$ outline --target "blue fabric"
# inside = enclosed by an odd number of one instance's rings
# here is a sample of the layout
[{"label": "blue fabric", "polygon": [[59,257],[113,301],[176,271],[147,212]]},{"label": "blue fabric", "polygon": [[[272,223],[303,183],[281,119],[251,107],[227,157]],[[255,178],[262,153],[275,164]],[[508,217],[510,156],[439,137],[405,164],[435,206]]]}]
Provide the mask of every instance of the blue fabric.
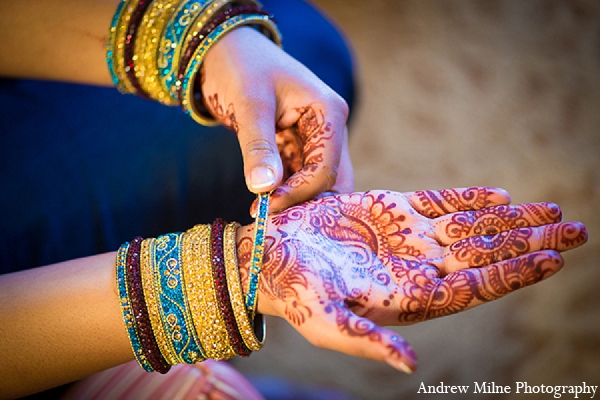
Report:
[{"label": "blue fabric", "polygon": [[[197,124],[177,107],[168,107],[129,95],[122,95],[116,89],[52,82],[0,79],[0,181],[2,185],[0,200],[0,274],[117,249],[120,244],[138,235],[147,237],[186,229],[197,223],[211,222],[217,217],[249,223],[248,208],[254,197],[247,190],[244,182],[240,150],[235,136],[223,128],[206,128]],[[269,0],[262,4],[275,15],[284,39],[284,49],[311,69],[351,104],[355,101],[352,56],[340,32],[310,4],[296,0],[277,1]]]}]

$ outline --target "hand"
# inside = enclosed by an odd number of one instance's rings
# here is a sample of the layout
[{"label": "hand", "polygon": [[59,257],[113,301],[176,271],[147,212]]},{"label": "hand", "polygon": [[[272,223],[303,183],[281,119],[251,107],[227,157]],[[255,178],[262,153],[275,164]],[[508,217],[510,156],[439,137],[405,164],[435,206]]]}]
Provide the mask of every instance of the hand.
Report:
[{"label": "hand", "polygon": [[276,189],[272,196],[271,211],[277,211],[313,198],[327,191],[345,193],[353,191],[353,172],[348,150],[346,124],[348,108],[344,100],[305,67],[274,44],[265,36],[251,28],[243,27],[230,32],[209,51],[203,64],[202,89],[205,102],[212,115],[235,132],[239,140],[244,161],[244,172],[248,188],[255,193],[270,191]]},{"label": "hand", "polygon": [[[583,224],[576,222],[561,222],[561,212],[557,204],[537,203],[509,206],[510,196],[503,189],[477,188],[407,193],[376,191],[326,197],[293,207],[270,218],[264,263],[258,293],[258,312],[284,317],[312,344],[348,354],[387,362],[396,368],[409,373],[416,368],[416,356],[408,343],[394,332],[379,326],[410,324],[463,311],[550,277],[562,267],[564,259],[556,252],[576,248],[587,241],[587,233]],[[241,275],[245,279],[252,242],[252,224],[244,229],[238,239]]]}]

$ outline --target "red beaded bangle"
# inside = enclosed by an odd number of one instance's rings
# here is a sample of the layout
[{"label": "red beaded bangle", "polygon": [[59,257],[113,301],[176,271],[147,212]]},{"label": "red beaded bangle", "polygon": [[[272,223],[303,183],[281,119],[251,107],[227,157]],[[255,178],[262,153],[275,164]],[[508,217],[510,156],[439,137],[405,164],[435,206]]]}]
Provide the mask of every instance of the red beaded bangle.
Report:
[{"label": "red beaded bangle", "polygon": [[140,265],[140,253],[142,238],[138,236],[132,240],[128,249],[126,258],[127,280],[127,288],[132,310],[134,327],[138,334],[141,349],[149,364],[154,370],[163,374],[169,371],[171,366],[167,362],[161,354],[152,329],[144,294],[142,284]]},{"label": "red beaded bangle", "polygon": [[211,226],[211,243],[212,255],[213,277],[215,281],[215,286],[220,309],[225,323],[231,345],[239,356],[247,357],[251,354],[251,350],[247,347],[243,340],[239,331],[229,296],[229,292],[227,284],[223,243],[223,236],[226,222],[218,217]]}]

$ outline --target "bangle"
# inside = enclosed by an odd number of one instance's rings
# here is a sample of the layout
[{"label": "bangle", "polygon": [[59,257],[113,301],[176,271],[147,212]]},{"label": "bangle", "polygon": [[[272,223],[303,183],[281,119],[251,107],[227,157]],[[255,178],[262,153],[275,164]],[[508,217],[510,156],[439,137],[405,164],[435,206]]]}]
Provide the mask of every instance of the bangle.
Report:
[{"label": "bangle", "polygon": [[192,364],[204,359],[201,347],[193,339],[193,335],[189,334],[188,328],[193,326],[184,303],[181,278],[182,273],[181,266],[181,245],[182,233],[172,233],[158,236],[156,243],[155,282],[159,284],[156,288],[159,292],[160,308],[162,312],[163,322],[168,337],[171,341],[179,362]]},{"label": "bangle", "polygon": [[258,198],[257,213],[255,221],[253,249],[252,247],[251,262],[248,273],[248,291],[246,297],[246,306],[250,319],[254,319],[256,311],[257,299],[257,292],[260,275],[261,274],[264,251],[264,246],[268,217],[270,193],[259,193]]},{"label": "bangle", "polygon": [[169,93],[164,90],[160,81],[156,58],[160,41],[160,36],[168,20],[171,16],[175,9],[175,4],[176,0],[154,0],[146,12],[142,21],[138,29],[138,37],[135,43],[135,54],[137,58],[135,68],[136,74],[140,80],[141,86],[149,95],[153,99],[165,105],[174,106],[179,103],[172,99]]},{"label": "bangle", "polygon": [[116,267],[117,287],[120,300],[120,304],[122,315],[128,335],[131,346],[136,360],[141,367],[148,372],[152,372],[153,370],[145,356],[141,347],[135,325],[135,319],[132,311],[128,294],[127,283],[127,273],[126,268],[127,254],[130,244],[127,242],[120,246],[117,252]]},{"label": "bangle", "polygon": [[172,344],[167,335],[163,321],[161,308],[159,294],[156,288],[160,286],[155,283],[156,238],[147,239],[142,242],[141,273],[146,302],[153,331],[155,335],[158,347],[165,360],[171,365],[178,364],[176,352]]},{"label": "bangle", "polygon": [[198,110],[195,99],[196,94],[194,90],[194,81],[206,54],[212,45],[219,41],[223,36],[234,28],[246,25],[259,25],[265,27],[271,34],[273,40],[279,45],[280,43],[280,35],[275,25],[267,15],[257,14],[242,14],[230,18],[216,27],[202,39],[198,46],[190,55],[190,60],[188,64],[181,63],[177,81],[175,83],[180,104],[185,113],[189,115],[198,123],[209,126],[218,123],[213,119],[202,115]]},{"label": "bangle", "polygon": [[245,357],[249,356],[251,352],[245,344],[239,332],[236,320],[233,311],[229,294],[227,283],[224,254],[224,235],[225,221],[219,218],[217,218],[212,225],[211,236],[212,258],[213,273],[218,301],[219,306],[223,317],[231,345],[238,355]]},{"label": "bangle", "polygon": [[169,371],[170,367],[160,352],[153,332],[144,295],[141,274],[141,244],[143,239],[140,237],[135,237],[130,244],[127,253],[126,273],[127,277],[127,288],[131,306],[132,313],[134,317],[134,327],[138,334],[141,349],[149,364],[152,369],[163,374]]},{"label": "bangle", "polygon": [[177,98],[174,90],[171,88],[177,68],[178,59],[176,56],[177,51],[186,36],[188,28],[196,18],[205,8],[210,1],[205,0],[189,0],[185,1],[181,1],[179,5],[168,21],[165,27],[161,38],[156,57],[161,82],[166,91],[170,93],[175,100]]},{"label": "bangle", "polygon": [[203,347],[205,351],[206,357],[219,360],[231,358],[236,355],[235,351],[231,346],[226,327],[218,303],[211,263],[211,225],[196,225],[185,233],[192,236],[191,241],[192,253],[191,262],[188,266],[188,271],[183,272],[185,276],[190,278],[190,282],[186,282],[188,297],[194,322]]},{"label": "bangle", "polygon": [[137,32],[141,21],[143,20],[148,7],[152,2],[152,0],[138,0],[137,5],[130,17],[125,33],[125,37],[123,49],[124,67],[127,78],[135,90],[135,94],[143,98],[149,99],[149,95],[142,87],[136,75],[134,60],[138,58],[134,53]]},{"label": "bangle", "polygon": [[261,332],[257,335],[247,312],[245,305],[237,260],[236,247],[237,247],[236,240],[237,229],[241,226],[239,223],[234,222],[227,225],[224,230],[224,255],[227,283],[231,304],[237,324],[239,332],[247,348],[253,351],[257,351],[262,348],[265,340],[266,327],[261,314],[257,314],[261,320],[257,327]]},{"label": "bangle", "polygon": [[125,64],[123,51],[126,33],[131,16],[135,9],[130,0],[123,0],[118,6],[112,21],[106,46],[106,54],[108,67],[114,84],[121,93],[128,94],[136,93],[136,89],[131,84],[127,78],[125,71]]}]

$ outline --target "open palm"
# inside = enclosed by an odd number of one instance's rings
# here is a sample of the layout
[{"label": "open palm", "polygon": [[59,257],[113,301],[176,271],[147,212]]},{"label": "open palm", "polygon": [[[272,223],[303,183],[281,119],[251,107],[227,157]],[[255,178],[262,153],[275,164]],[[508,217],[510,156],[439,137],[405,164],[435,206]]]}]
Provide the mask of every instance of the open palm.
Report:
[{"label": "open palm", "polygon": [[[554,203],[534,203],[511,206],[509,194],[500,189],[477,187],[477,188],[401,193],[378,191],[331,196],[298,205],[270,217],[266,251],[259,289],[259,312],[285,317],[312,344],[353,355],[384,361],[408,373],[416,368],[416,356],[408,344],[396,333],[380,326],[410,324],[463,311],[549,277],[562,268],[563,260],[557,252],[575,248],[587,241],[587,233],[582,223],[561,221],[561,210]],[[246,271],[252,242],[250,234],[244,234],[239,244],[241,272]]]}]

